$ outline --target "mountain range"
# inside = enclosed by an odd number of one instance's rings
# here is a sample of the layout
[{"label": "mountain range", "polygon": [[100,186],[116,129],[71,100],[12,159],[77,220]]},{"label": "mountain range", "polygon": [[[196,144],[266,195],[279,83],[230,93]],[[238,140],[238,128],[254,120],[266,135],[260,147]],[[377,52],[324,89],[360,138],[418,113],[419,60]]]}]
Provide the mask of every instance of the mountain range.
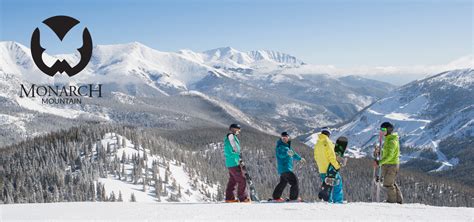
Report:
[{"label": "mountain range", "polygon": [[[449,71],[399,87],[387,83],[350,75],[339,77],[319,73],[309,74],[290,74],[289,71],[304,67],[308,64],[289,54],[268,50],[242,52],[230,47],[223,47],[200,52],[181,50],[177,52],[162,52],[136,42],[125,44],[95,46],[90,64],[80,74],[70,78],[63,74],[50,77],[41,73],[33,62],[28,48],[16,42],[0,42],[0,79],[2,108],[0,112],[0,132],[3,136],[0,144],[8,144],[56,130],[70,127],[82,122],[102,122],[168,129],[190,129],[208,127],[225,127],[232,121],[273,135],[285,130],[302,139],[310,146],[315,143],[316,135],[314,130],[324,126],[334,126],[334,138],[343,135],[350,137],[350,154],[357,157],[370,155],[372,145],[377,141],[377,128],[382,121],[391,121],[396,125],[403,146],[402,160],[409,165],[411,160],[423,159],[429,162],[424,170],[434,172],[452,168],[463,161],[459,153],[446,150],[453,141],[469,141],[473,136],[473,68]],[[104,98],[83,98],[83,103],[70,105],[52,104],[42,104],[40,98],[19,98],[20,84],[78,85],[89,84],[103,84]],[[56,59],[65,59],[71,64],[77,63],[79,56],[75,54],[50,56],[44,53],[43,58],[50,66]],[[464,146],[455,150],[465,150]]]},{"label": "mountain range", "polygon": [[[70,127],[76,121],[108,121],[124,124],[136,124],[154,127],[175,128],[190,128],[209,125],[227,126],[229,122],[236,121],[272,134],[284,130],[289,131],[296,135],[307,132],[316,126],[340,123],[383,96],[387,91],[396,88],[390,84],[354,76],[336,78],[325,74],[295,75],[283,73],[289,68],[306,66],[304,62],[288,54],[267,50],[261,50],[242,52],[230,47],[225,47],[199,52],[184,50],[177,52],[161,52],[136,42],[127,44],[95,46],[90,64],[79,74],[70,78],[63,74],[50,77],[41,73],[36,67],[31,58],[30,51],[27,47],[15,42],[0,42],[0,84],[3,89],[0,95],[3,104],[1,112],[2,133],[6,136],[2,143],[9,143],[56,129]],[[84,98],[83,104],[67,105],[42,104],[40,99],[20,98],[20,84],[78,85],[91,83],[103,84],[104,98]],[[42,57],[49,66],[58,59],[64,59],[72,65],[78,62],[78,54],[72,54],[51,56],[45,53]]]},{"label": "mountain range", "polygon": [[[427,171],[440,171],[452,168],[461,162],[465,163],[469,161],[465,155],[460,155],[462,151],[472,150],[473,146],[472,139],[474,135],[474,69],[460,69],[441,73],[403,86],[391,92],[356,115],[349,121],[334,128],[334,137],[345,135],[350,137],[351,153],[356,156],[371,154],[374,144],[378,143],[378,132],[381,122],[388,121],[393,123],[399,135],[402,148],[402,162],[407,163],[414,160],[419,163],[421,159],[425,160],[423,168]],[[305,139],[308,145],[314,144],[317,139],[316,132]],[[453,142],[458,144],[453,146]]]}]

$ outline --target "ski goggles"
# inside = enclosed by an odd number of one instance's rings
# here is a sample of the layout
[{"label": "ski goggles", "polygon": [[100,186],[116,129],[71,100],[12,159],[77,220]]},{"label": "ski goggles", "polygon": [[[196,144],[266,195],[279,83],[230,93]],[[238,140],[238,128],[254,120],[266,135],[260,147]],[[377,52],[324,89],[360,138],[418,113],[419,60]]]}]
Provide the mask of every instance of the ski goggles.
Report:
[{"label": "ski goggles", "polygon": [[380,130],[385,132],[386,130],[387,132],[387,128],[380,128]]}]

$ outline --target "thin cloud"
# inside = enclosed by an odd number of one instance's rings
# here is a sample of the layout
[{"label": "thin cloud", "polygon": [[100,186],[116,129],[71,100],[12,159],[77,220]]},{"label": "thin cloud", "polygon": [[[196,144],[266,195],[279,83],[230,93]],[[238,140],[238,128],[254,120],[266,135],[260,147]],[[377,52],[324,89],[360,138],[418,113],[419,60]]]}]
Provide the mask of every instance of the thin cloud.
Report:
[{"label": "thin cloud", "polygon": [[[284,70],[283,73],[290,74],[327,74],[337,76],[357,75],[378,80],[385,80],[388,82],[398,85],[402,84],[431,75],[445,71],[466,68],[474,68],[474,56],[471,54],[456,59],[446,64],[434,65],[424,65],[402,66],[359,66],[347,68],[340,68],[334,65],[318,65],[308,64],[304,66]],[[396,81],[393,80],[401,77],[404,78]]]}]

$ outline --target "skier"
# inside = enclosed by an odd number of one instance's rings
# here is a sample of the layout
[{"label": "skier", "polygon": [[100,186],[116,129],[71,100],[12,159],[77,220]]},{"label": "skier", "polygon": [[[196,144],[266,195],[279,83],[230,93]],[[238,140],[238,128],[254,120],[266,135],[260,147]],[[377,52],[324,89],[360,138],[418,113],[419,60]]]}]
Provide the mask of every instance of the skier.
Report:
[{"label": "skier", "polygon": [[[225,165],[229,171],[229,178],[225,194],[225,202],[229,203],[238,202],[250,202],[246,189],[246,180],[244,174],[240,165],[240,154],[241,150],[240,146],[240,142],[237,136],[240,132],[241,128],[239,124],[231,124],[228,131],[230,131],[224,139],[224,147]],[[237,186],[238,199],[235,198],[234,191]]]},{"label": "skier", "polygon": [[[376,162],[376,164],[382,166],[382,171],[383,185],[387,190],[387,203],[397,203],[402,204],[403,200],[403,197],[399,187],[396,183],[396,178],[399,171],[399,156],[400,152],[399,145],[399,139],[398,135],[394,130],[394,126],[389,122],[383,122],[380,129],[385,137],[382,152],[382,156],[379,162]],[[378,146],[377,152],[380,152],[380,148]]]},{"label": "skier", "polygon": [[[314,157],[317,164],[322,182],[325,183],[327,177],[329,173],[328,170],[335,169],[336,173],[335,177],[336,185],[333,186],[332,191],[329,195],[329,199],[328,202],[333,203],[343,203],[343,193],[342,178],[338,171],[341,167],[341,164],[337,160],[336,155],[334,149],[335,145],[329,138],[331,131],[327,127],[321,128],[321,132],[318,136],[318,140],[314,148]],[[332,165],[332,167],[329,166]]]},{"label": "skier", "polygon": [[274,190],[272,197],[274,202],[284,202],[285,200],[281,196],[285,188],[288,183],[290,184],[290,194],[289,201],[301,201],[298,197],[299,194],[298,179],[293,172],[293,160],[302,161],[300,162],[305,164],[306,160],[296,153],[291,146],[291,142],[289,134],[286,132],[281,133],[281,138],[277,141],[276,148],[276,154],[278,174],[280,175],[280,181]]}]

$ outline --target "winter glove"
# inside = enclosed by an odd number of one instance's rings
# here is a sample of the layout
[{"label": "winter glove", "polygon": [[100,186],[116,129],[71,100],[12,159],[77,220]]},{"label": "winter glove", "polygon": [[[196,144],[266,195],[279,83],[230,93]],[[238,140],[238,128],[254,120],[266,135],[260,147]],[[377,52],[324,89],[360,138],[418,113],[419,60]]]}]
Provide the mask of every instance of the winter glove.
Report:
[{"label": "winter glove", "polygon": [[307,161],[303,158],[301,158],[300,162],[303,164],[307,163],[305,162]]},{"label": "winter glove", "polygon": [[375,150],[374,148],[373,156],[376,157],[380,156],[380,146],[379,145],[375,145]]},{"label": "winter glove", "polygon": [[294,151],[292,150],[288,150],[287,154],[291,157],[293,157],[294,153]]},{"label": "winter glove", "polygon": [[336,159],[339,163],[341,166],[341,167],[345,167],[347,163],[347,158],[342,158],[344,157],[337,156]]},{"label": "winter glove", "polygon": [[331,177],[326,177],[324,183],[325,183],[330,186],[334,186],[339,184],[337,183],[340,182],[336,179]]}]

